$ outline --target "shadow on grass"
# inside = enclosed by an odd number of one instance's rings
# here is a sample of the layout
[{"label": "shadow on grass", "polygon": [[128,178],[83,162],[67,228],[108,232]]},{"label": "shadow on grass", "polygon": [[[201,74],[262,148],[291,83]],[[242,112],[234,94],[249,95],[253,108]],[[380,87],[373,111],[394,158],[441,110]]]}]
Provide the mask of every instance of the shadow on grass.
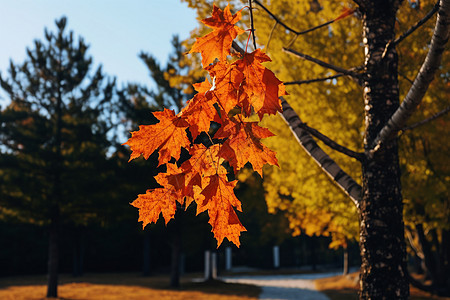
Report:
[{"label": "shadow on grass", "polygon": [[[60,299],[68,300],[75,299],[97,299],[106,292],[108,296],[100,299],[126,299],[121,297],[120,293],[127,293],[127,299],[135,299],[134,296],[140,299],[143,297],[153,297],[148,299],[184,299],[228,299],[257,299],[261,291],[260,288],[252,285],[229,283],[214,280],[201,282],[194,282],[191,280],[201,278],[201,274],[190,274],[181,278],[180,287],[175,289],[169,287],[169,276],[165,275],[156,275],[144,277],[134,273],[103,273],[101,274],[87,274],[81,277],[72,277],[68,275],[61,275],[59,281],[59,291]],[[40,295],[45,295],[46,276],[21,276],[4,278],[0,278],[0,298],[10,295],[7,299],[29,299],[31,293],[33,299],[44,299]],[[80,295],[79,290],[85,290],[86,294]]]}]

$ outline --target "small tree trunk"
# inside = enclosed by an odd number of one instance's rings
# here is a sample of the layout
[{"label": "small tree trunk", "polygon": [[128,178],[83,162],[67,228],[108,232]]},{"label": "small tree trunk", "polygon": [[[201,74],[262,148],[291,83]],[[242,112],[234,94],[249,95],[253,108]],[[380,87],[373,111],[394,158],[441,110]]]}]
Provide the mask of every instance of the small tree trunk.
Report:
[{"label": "small tree trunk", "polygon": [[180,267],[181,245],[181,235],[177,236],[176,235],[172,241],[172,253],[171,272],[170,287],[174,288],[178,288],[180,285]]},{"label": "small tree trunk", "polygon": [[47,293],[47,297],[57,298],[58,276],[59,248],[59,207],[55,207],[53,210],[49,232],[49,237],[48,260],[48,276]]},{"label": "small tree trunk", "polygon": [[311,267],[313,271],[316,271],[317,269],[317,261],[316,242],[316,238],[314,235],[309,238],[310,240],[310,255]]},{"label": "small tree trunk", "polygon": [[365,56],[364,96],[365,108],[365,127],[364,146],[368,157],[363,163],[362,173],[363,187],[363,198],[359,205],[360,231],[361,274],[360,293],[361,299],[407,299],[409,295],[409,285],[406,273],[406,251],[404,239],[403,208],[401,190],[397,142],[395,138],[387,142],[371,157],[368,152],[372,147],[379,132],[399,105],[397,62],[398,58],[395,48],[388,44],[395,38],[394,29],[396,12],[401,1],[392,0],[372,1],[361,9],[363,20]]},{"label": "small tree trunk", "polygon": [[171,231],[172,239],[171,237],[172,244],[171,267],[170,283],[170,287],[174,288],[178,288],[180,285],[180,279],[181,249],[182,235],[181,228],[183,221],[183,212],[185,212],[178,208],[175,217],[175,219],[171,221],[172,223]]},{"label": "small tree trunk", "polygon": [[344,245],[343,250],[343,275],[348,275],[349,273],[349,255],[348,246],[346,245]]},{"label": "small tree trunk", "polygon": [[74,236],[73,257],[73,267],[72,274],[74,277],[78,277],[83,275],[83,265],[84,247],[83,232],[83,228],[77,228],[76,227]]},{"label": "small tree trunk", "polygon": [[443,279],[443,283],[445,288],[445,294],[446,296],[450,296],[450,231],[448,230],[442,229],[441,238],[441,249],[440,260],[442,264]]},{"label": "small tree trunk", "polygon": [[151,245],[150,236],[150,232],[149,230],[145,230],[144,232],[143,251],[143,276],[149,276],[150,274],[150,249]]},{"label": "small tree trunk", "polygon": [[424,255],[424,262],[426,269],[426,276],[432,279],[432,283],[435,283],[437,279],[436,276],[436,266],[432,251],[431,246],[425,235],[422,224],[416,224],[416,230],[418,235],[418,239]]}]

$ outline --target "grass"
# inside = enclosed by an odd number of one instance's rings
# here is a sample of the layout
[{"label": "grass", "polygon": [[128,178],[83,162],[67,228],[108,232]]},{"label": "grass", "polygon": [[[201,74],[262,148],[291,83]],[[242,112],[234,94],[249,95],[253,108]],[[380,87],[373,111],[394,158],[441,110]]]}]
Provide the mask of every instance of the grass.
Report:
[{"label": "grass", "polygon": [[[261,288],[252,285],[225,283],[220,281],[192,282],[193,278],[201,278],[202,274],[193,274],[182,277],[180,289],[169,289],[169,279],[168,275],[145,277],[132,273],[108,273],[106,274],[88,274],[82,277],[76,278],[66,275],[60,275],[58,293],[61,300],[101,300],[120,300],[124,299],[137,300],[145,299],[172,300],[256,300],[261,292]],[[45,299],[46,289],[46,276],[27,276],[0,278],[0,300],[40,300]],[[325,294],[332,300],[347,300],[358,299],[358,273],[352,273],[346,276],[338,276],[319,279],[315,281],[317,289]],[[450,299],[431,295],[415,288],[411,287],[411,300],[437,299]],[[274,272],[254,272],[254,275],[273,275]],[[274,273],[281,274],[290,274],[295,273],[285,270]]]},{"label": "grass", "polygon": [[[168,276],[160,276],[144,277],[134,274],[121,273],[119,274],[89,274],[83,277],[75,278],[65,275],[60,276],[60,284],[58,290],[58,299],[65,300],[79,299],[88,300],[100,299],[105,300],[117,300],[128,299],[133,300],[142,299],[175,300],[179,299],[188,300],[229,300],[253,300],[257,299],[261,288],[249,285],[225,283],[220,281],[196,282],[192,282],[193,275],[183,277],[180,289],[170,289],[168,286],[169,280]],[[45,299],[46,289],[46,276],[22,276],[22,277],[0,278],[0,299],[11,300],[32,300]],[[201,278],[200,274],[196,278]]]},{"label": "grass", "polygon": [[[359,273],[355,272],[345,276],[338,276],[319,279],[315,281],[317,289],[325,294],[332,300],[349,300],[358,299],[358,293],[359,285],[358,281]],[[444,299],[450,299],[450,298],[442,297],[435,296],[411,286],[410,289],[410,300]]]}]

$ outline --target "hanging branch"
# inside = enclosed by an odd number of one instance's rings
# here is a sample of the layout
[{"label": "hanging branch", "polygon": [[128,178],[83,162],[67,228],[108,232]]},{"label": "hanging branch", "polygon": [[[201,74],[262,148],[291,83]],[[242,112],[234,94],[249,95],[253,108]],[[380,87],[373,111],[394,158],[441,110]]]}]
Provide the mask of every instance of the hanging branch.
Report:
[{"label": "hanging branch", "polygon": [[361,74],[359,74],[351,70],[349,70],[330,64],[310,56],[299,52],[295,50],[287,48],[283,48],[283,51],[287,52],[301,58],[315,63],[321,66],[335,71],[342,74],[350,76],[355,79],[359,82],[361,79]]},{"label": "hanging branch", "polygon": [[447,106],[445,109],[423,120],[419,122],[413,124],[409,126],[404,127],[402,130],[404,132],[408,130],[411,130],[417,127],[421,126],[438,118],[444,115],[450,111],[450,106]]},{"label": "hanging branch", "polygon": [[441,63],[443,53],[449,38],[450,18],[450,0],[441,0],[438,15],[436,22],[435,28],[428,53],[419,72],[401,105],[395,112],[388,121],[386,125],[382,128],[368,153],[369,156],[373,156],[373,154],[381,148],[381,145],[403,128],[405,124],[422,100],[431,82]]}]

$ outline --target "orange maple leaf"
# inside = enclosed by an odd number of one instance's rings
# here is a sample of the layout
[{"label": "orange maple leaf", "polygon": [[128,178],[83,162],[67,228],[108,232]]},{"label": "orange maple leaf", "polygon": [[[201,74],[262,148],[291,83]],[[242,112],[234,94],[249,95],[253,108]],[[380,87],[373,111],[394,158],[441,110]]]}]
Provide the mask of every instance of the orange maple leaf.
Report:
[{"label": "orange maple leaf", "polygon": [[181,147],[188,147],[190,143],[185,130],[189,125],[185,118],[176,116],[173,110],[165,109],[161,112],[154,112],[153,114],[160,122],[153,125],[140,125],[138,131],[131,132],[132,136],[125,144],[129,145],[132,151],[129,161],[142,155],[146,160],[155,150],[159,150],[159,165],[166,163],[173,157],[178,160],[180,157],[181,151]]},{"label": "orange maple leaf", "polygon": [[241,84],[244,78],[243,73],[237,69],[236,65],[232,65],[228,63],[224,62],[218,62],[214,64],[206,67],[205,70],[207,70],[212,78],[214,78],[215,84],[211,91],[215,96],[222,109],[224,110],[226,114],[236,106],[238,105],[238,100],[242,93]]},{"label": "orange maple leaf", "polygon": [[205,197],[201,203],[198,203],[197,210],[197,214],[198,214],[208,209],[209,221],[212,227],[212,231],[218,243],[218,248],[225,237],[239,248],[240,244],[239,238],[240,233],[246,230],[239,220],[233,207],[236,207],[237,211],[242,211],[240,202],[236,197],[234,193],[234,188],[238,180],[228,182],[225,174],[218,174],[207,177],[209,178],[209,182],[201,194]]},{"label": "orange maple leaf", "polygon": [[174,217],[176,209],[176,202],[179,198],[179,194],[173,189],[159,188],[148,190],[147,189],[146,194],[139,194],[137,199],[130,204],[139,209],[139,217],[138,222],[143,221],[143,227],[150,223],[156,223],[159,217],[162,212],[166,224]]},{"label": "orange maple leaf", "polygon": [[215,144],[208,147],[202,144],[194,144],[190,149],[189,153],[192,157],[181,165],[181,169],[186,170],[192,170],[192,171],[200,174],[204,177],[213,175],[218,174],[225,174],[227,173],[226,169],[222,166],[224,160],[220,158],[218,154],[220,150],[221,144]]},{"label": "orange maple leaf", "polygon": [[[235,209],[241,211],[241,204],[234,194],[234,189],[237,181],[228,181],[228,170],[223,164],[226,159],[236,173],[247,163],[251,163],[255,171],[262,175],[262,169],[265,164],[277,165],[277,160],[274,152],[263,145],[260,140],[273,135],[268,129],[258,126],[257,122],[249,122],[246,118],[254,111],[262,118],[264,114],[274,114],[281,111],[279,96],[286,95],[284,84],[261,63],[270,61],[270,58],[259,49],[251,53],[247,53],[233,63],[227,61],[233,39],[244,31],[234,25],[241,17],[241,11],[232,16],[228,5],[223,11],[214,6],[213,16],[202,21],[214,31],[197,40],[190,52],[201,52],[203,67],[213,79],[211,84],[208,80],[193,85],[197,93],[177,116],[171,109],[153,113],[160,122],[154,125],[140,126],[138,131],[132,132],[132,137],[126,142],[132,150],[130,160],[143,155],[146,160],[154,151],[159,151],[159,165],[166,164],[167,171],[159,174],[155,178],[162,187],[151,190],[141,195],[131,204],[139,209],[139,219],[144,225],[157,221],[161,213],[167,223],[175,214],[177,203],[187,206],[194,200],[197,205],[197,213],[208,211],[213,232],[219,246],[225,237],[239,246],[239,236],[245,229],[238,219]],[[173,158],[179,161],[182,147],[188,150],[190,157],[179,166],[168,162]],[[194,144],[201,132],[206,132],[212,145]],[[214,130],[211,121],[222,125],[214,136],[221,141],[212,140],[208,133]],[[187,136],[187,132],[191,133],[194,143]]]},{"label": "orange maple leaf", "polygon": [[[181,165],[180,169],[174,170],[175,169],[168,170],[169,175],[165,176],[162,180],[167,177],[167,183],[171,185],[175,188],[182,191],[182,194],[194,198],[197,202],[199,194],[195,188],[196,185],[200,188],[206,186],[204,179],[208,176],[218,174],[226,174],[227,172],[222,164],[224,160],[218,156],[220,145],[218,144],[213,145],[208,148],[202,144],[195,144],[189,149],[190,158]],[[166,186],[163,182],[156,178],[159,184]]]},{"label": "orange maple leaf", "polygon": [[244,107],[251,105],[262,119],[263,113],[271,114],[275,114],[282,111],[281,104],[279,96],[286,95],[283,83],[277,78],[274,73],[262,65],[261,63],[271,61],[269,57],[259,49],[257,49],[251,53],[247,53],[240,59],[233,63],[241,70],[245,77],[244,88],[248,98],[244,100],[249,102],[241,104]]},{"label": "orange maple leaf", "polygon": [[185,109],[183,110],[182,115],[187,118],[189,124],[189,129],[191,133],[194,141],[201,132],[208,132],[210,126],[210,122],[213,121],[221,124],[221,120],[218,112],[214,105],[217,101],[213,94],[209,91],[212,86],[206,79],[204,82],[192,85],[198,92],[188,103]]},{"label": "orange maple leaf", "polygon": [[214,137],[217,138],[227,138],[219,152],[219,155],[228,161],[234,168],[236,172],[244,167],[247,162],[251,163],[254,170],[262,176],[262,168],[265,164],[278,165],[275,152],[271,150],[261,143],[260,139],[272,136],[274,135],[266,128],[261,127],[255,122],[248,122],[240,120],[236,118],[232,118],[229,122],[225,123],[216,133]]},{"label": "orange maple leaf", "polygon": [[202,56],[202,63],[204,67],[214,62],[217,57],[221,61],[225,61],[228,54],[229,56],[232,42],[238,34],[242,34],[245,31],[233,24],[237,23],[241,18],[241,11],[239,11],[233,15],[231,14],[229,4],[223,11],[215,5],[213,7],[212,17],[201,20],[206,25],[214,29],[212,32],[203,37],[197,38],[195,43],[189,53],[200,52]]}]

